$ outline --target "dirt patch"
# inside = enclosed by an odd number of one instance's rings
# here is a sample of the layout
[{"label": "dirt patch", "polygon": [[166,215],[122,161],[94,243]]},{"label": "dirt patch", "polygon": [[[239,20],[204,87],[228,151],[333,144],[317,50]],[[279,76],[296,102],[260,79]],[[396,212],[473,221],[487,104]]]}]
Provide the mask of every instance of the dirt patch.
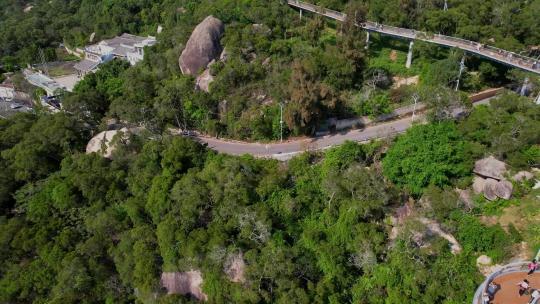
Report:
[{"label": "dirt patch", "polygon": [[389,59],[393,62],[396,62],[398,58],[398,54],[396,50],[392,50],[389,55]]},{"label": "dirt patch", "polygon": [[492,225],[499,224],[506,230],[511,223],[517,228],[515,229],[521,230],[526,228],[526,221],[522,215],[520,206],[511,206],[506,208],[502,210],[502,215],[498,216],[483,216],[479,218],[484,224],[488,225]]}]

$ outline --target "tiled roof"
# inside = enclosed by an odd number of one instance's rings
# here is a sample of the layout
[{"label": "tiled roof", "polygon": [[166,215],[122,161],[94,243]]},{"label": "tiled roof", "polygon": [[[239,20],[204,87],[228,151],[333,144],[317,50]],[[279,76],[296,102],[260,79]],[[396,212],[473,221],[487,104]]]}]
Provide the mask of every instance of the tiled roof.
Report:
[{"label": "tiled roof", "polygon": [[77,70],[86,72],[95,69],[99,64],[99,62],[92,61],[90,60],[85,59],[75,64],[74,67]]}]

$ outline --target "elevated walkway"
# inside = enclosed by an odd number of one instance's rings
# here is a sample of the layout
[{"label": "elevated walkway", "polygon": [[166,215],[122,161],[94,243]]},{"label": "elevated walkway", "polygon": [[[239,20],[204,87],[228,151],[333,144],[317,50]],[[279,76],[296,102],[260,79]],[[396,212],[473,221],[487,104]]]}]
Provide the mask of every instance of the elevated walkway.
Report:
[{"label": "elevated walkway", "polygon": [[[540,74],[540,64],[539,60],[521,55],[494,47],[463,39],[454,37],[437,34],[431,34],[413,29],[409,29],[390,26],[368,21],[362,24],[356,24],[360,27],[369,32],[374,32],[403,39],[423,41],[443,46],[462,49],[468,53],[472,53],[490,60],[498,62],[509,66],[538,74]],[[308,11],[314,13],[342,22],[346,21],[347,15],[343,13],[318,6],[306,2],[295,0],[288,0],[289,5],[304,11]]]},{"label": "elevated walkway", "polygon": [[529,295],[519,296],[518,293],[519,287],[516,285],[525,278],[530,282],[531,289],[540,289],[540,272],[538,271],[531,275],[527,275],[528,270],[527,266],[529,262],[520,262],[506,265],[486,278],[486,279],[478,288],[473,299],[472,304],[484,304],[482,301],[482,294],[487,291],[488,286],[492,282],[500,286],[499,290],[495,293],[493,300],[489,303],[496,304],[524,304],[529,303],[530,297]]}]

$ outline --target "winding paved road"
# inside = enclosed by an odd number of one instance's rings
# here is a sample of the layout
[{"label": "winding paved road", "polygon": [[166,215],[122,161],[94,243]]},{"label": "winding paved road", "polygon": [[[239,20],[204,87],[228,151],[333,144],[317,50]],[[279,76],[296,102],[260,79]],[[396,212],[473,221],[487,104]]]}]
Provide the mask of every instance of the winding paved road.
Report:
[{"label": "winding paved road", "polygon": [[[282,160],[286,160],[297,154],[310,150],[320,150],[341,144],[347,140],[361,142],[369,141],[374,139],[387,138],[403,132],[409,128],[413,123],[412,117],[408,117],[368,127],[364,129],[344,131],[345,132],[318,137],[269,144],[259,143],[253,143],[225,140],[209,137],[197,136],[196,139],[203,143],[208,144],[208,147],[222,153],[237,155],[250,154],[257,157],[268,157]],[[421,115],[416,115],[414,122],[423,122],[425,118]]]},{"label": "winding paved road", "polygon": [[[376,124],[362,129],[348,130],[325,136],[294,140],[286,141],[282,143],[256,143],[228,140],[198,135],[193,138],[200,142],[207,144],[209,148],[225,154],[238,155],[249,154],[258,157],[274,158],[280,160],[287,160],[298,154],[308,151],[321,150],[344,143],[346,141],[366,142],[372,140],[386,138],[390,138],[400,133],[404,132],[415,123],[424,123],[426,120],[423,114],[415,115],[414,122],[412,117],[406,117],[383,123]],[[491,96],[475,102],[474,106],[489,103],[491,99],[496,98],[496,96]],[[459,110],[454,113],[459,113]]]}]

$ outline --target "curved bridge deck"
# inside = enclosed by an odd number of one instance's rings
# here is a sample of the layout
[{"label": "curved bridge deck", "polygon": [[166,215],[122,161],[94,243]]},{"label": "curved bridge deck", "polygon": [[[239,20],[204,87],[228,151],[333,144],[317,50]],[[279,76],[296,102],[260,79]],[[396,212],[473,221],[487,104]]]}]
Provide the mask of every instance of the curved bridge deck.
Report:
[{"label": "curved bridge deck", "polygon": [[[524,56],[508,51],[476,42],[454,37],[436,34],[429,34],[425,32],[379,24],[368,21],[364,23],[356,25],[368,31],[410,40],[418,40],[437,44],[443,46],[457,48],[461,49],[469,53],[472,53],[493,61],[534,73],[540,74],[540,62],[536,59]],[[288,4],[293,7],[318,14],[341,22],[346,21],[347,15],[343,13],[301,1],[293,0],[288,0]]]}]

